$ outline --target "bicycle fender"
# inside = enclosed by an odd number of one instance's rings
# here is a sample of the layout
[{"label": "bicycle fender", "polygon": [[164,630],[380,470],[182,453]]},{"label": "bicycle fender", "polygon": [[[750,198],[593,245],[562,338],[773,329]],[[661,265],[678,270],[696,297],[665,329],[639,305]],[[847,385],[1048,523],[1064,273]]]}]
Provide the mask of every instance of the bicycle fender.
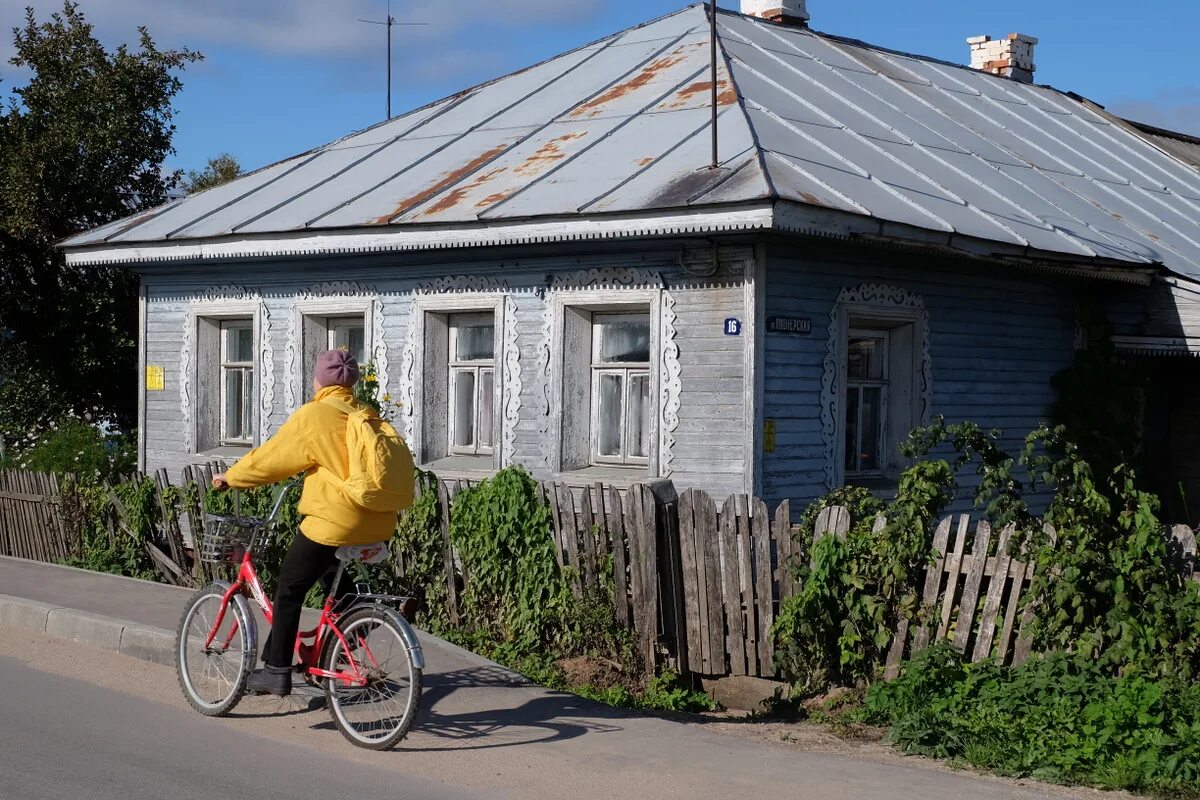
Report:
[{"label": "bicycle fender", "polygon": [[423,654],[423,650],[412,627],[399,614],[394,615],[400,623],[399,628],[404,639],[406,647],[410,654],[415,668],[423,671],[426,666]]},{"label": "bicycle fender", "polygon": [[[231,598],[232,602],[238,606],[240,611],[244,614],[244,619],[248,620],[247,631],[249,646],[249,652],[254,653],[256,658],[259,651],[258,642],[257,620],[244,594],[238,593]],[[228,591],[231,585],[228,581],[216,580],[212,583],[221,589],[223,593]]]}]

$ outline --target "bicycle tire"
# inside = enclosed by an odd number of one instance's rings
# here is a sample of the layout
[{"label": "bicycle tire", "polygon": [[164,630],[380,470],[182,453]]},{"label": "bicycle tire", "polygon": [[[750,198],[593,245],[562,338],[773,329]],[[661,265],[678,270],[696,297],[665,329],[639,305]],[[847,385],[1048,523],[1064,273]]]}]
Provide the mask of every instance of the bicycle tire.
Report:
[{"label": "bicycle tire", "polygon": [[[246,682],[256,660],[255,625],[244,599],[239,595],[231,599],[220,631],[231,631],[231,620],[237,623],[238,629],[232,641],[236,641],[238,649],[219,654],[199,652],[203,641],[200,637],[206,638],[228,587],[215,583],[197,591],[189,601],[181,617],[176,636],[175,658],[178,681],[185,697],[195,710],[207,716],[225,716],[236,706],[244,695]],[[204,696],[198,686],[196,667],[204,676],[213,670],[220,674],[226,687],[213,696]],[[204,607],[212,607],[211,616],[201,616]],[[206,657],[202,665],[194,660],[201,656]],[[198,617],[203,621],[198,628],[193,623]],[[217,663],[224,663],[226,667],[219,667]]]},{"label": "bicycle tire", "polygon": [[[422,671],[415,663],[407,645],[408,636],[411,632],[407,622],[393,609],[380,605],[370,605],[354,609],[338,620],[337,626],[347,641],[356,641],[361,628],[371,636],[383,630],[383,642],[389,646],[388,655],[399,658],[404,672],[398,675],[390,666],[386,668],[377,663],[369,671],[383,674],[373,675],[367,687],[338,687],[333,679],[325,679],[326,701],[335,724],[346,739],[356,746],[367,749],[382,750],[390,748],[406,736],[417,715],[422,688]],[[385,701],[385,708],[396,708],[399,714],[389,714],[376,732],[365,732],[350,719],[350,710],[367,706],[372,695]],[[334,635],[323,648],[321,663],[327,671],[336,672],[347,663],[344,658],[345,647]],[[391,684],[401,683],[405,694],[402,700],[392,703]]]}]

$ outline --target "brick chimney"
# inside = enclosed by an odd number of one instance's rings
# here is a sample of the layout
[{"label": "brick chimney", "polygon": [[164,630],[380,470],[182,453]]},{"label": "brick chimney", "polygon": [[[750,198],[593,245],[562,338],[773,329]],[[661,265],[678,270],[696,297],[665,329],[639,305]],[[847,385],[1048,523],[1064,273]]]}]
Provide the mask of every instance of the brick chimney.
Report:
[{"label": "brick chimney", "polygon": [[809,18],[806,6],[806,0],[741,0],[741,10],[743,14],[753,16],[780,23],[803,26],[807,25]]},{"label": "brick chimney", "polygon": [[1014,33],[999,40],[993,40],[988,36],[977,36],[966,39],[971,48],[971,67],[978,70],[1010,78],[1025,83],[1032,83],[1035,69],[1034,58],[1034,47],[1038,42],[1038,38]]}]

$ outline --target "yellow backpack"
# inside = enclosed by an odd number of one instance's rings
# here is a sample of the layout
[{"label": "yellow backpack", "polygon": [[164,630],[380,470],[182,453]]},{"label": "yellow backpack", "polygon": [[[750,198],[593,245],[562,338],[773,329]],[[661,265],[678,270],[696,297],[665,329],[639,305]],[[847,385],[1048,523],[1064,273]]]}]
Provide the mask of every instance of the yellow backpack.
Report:
[{"label": "yellow backpack", "polygon": [[343,492],[350,501],[367,510],[377,512],[399,512],[408,508],[413,500],[415,483],[414,462],[410,451],[403,439],[389,423],[381,419],[373,410],[356,408],[332,396],[323,400],[347,414],[346,435],[348,453],[349,476],[342,484]]}]

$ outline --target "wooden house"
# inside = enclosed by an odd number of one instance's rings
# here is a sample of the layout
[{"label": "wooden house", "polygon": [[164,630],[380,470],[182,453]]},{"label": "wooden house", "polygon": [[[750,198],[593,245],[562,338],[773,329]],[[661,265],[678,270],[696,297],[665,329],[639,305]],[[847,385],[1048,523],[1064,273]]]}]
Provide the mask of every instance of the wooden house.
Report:
[{"label": "wooden house", "polygon": [[904,464],[896,442],[935,414],[1002,428],[1018,438],[1047,418],[1052,376],[1073,361],[1079,303],[1113,308],[1131,349],[1178,326],[1179,295],[1195,296],[1200,269],[1200,173],[1152,137],[1075,95],[1034,84],[1031,39],[971,40],[980,62],[967,68],[813,31],[799,0],[746,0],[741,14],[694,5],[157,209],[75,237],[63,245],[72,264],[123,265],[141,275],[140,458],[147,470],[236,456],[265,439],[309,396],[309,363],[328,346],[347,346],[372,364],[420,463],[448,477],[480,477],[513,463],[565,482],[625,483],[659,476],[721,496],[734,491],[799,502],[851,481],[887,490]]}]

